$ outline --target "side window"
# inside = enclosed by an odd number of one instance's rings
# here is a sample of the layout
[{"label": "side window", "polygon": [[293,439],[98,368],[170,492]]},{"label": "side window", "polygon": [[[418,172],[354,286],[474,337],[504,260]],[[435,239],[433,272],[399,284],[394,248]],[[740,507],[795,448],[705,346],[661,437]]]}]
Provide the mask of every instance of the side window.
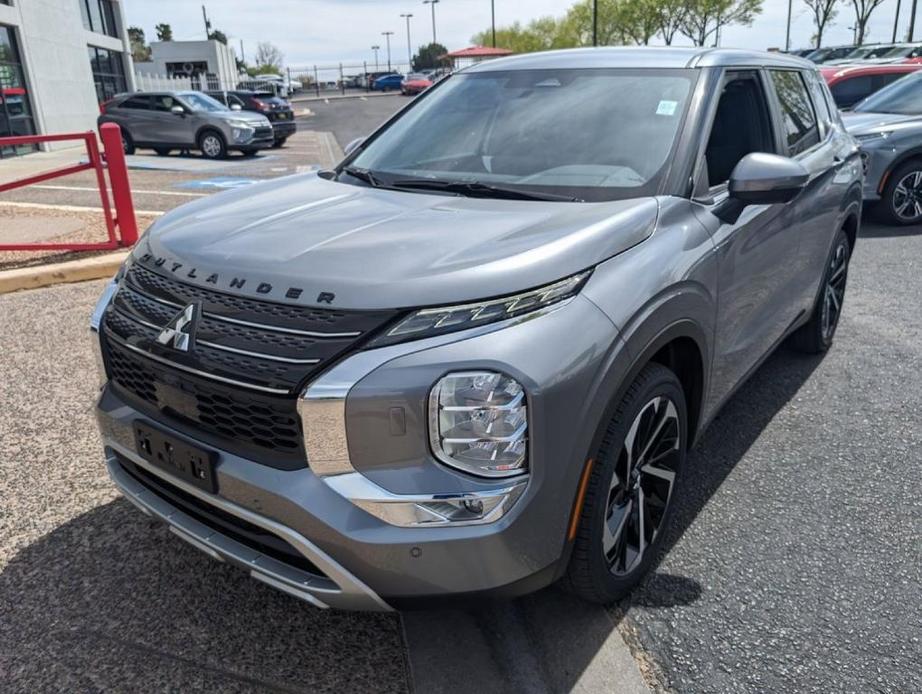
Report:
[{"label": "side window", "polygon": [[874,76],[871,90],[868,94],[872,93],[905,76],[908,73],[887,73],[883,74],[879,74]]},{"label": "side window", "polygon": [[162,112],[170,112],[173,106],[181,105],[175,98],[170,95],[158,95],[154,97],[154,110]]},{"label": "side window", "polygon": [[228,95],[226,105],[230,106],[235,104],[244,109],[244,103],[241,99],[234,95]]},{"label": "side window", "polygon": [[210,96],[216,100],[226,105],[230,104],[229,99],[233,98],[226,94],[226,92],[208,92],[208,96]]},{"label": "side window", "polygon": [[746,155],[753,152],[776,152],[770,117],[762,82],[756,72],[729,72],[726,78],[717,108],[705,152],[706,166],[709,187],[726,184],[734,167]]},{"label": "side window", "polygon": [[119,107],[121,108],[137,110],[150,110],[150,99],[147,97],[131,97],[122,102]]},{"label": "side window", "polygon": [[841,108],[845,108],[854,104],[875,90],[872,84],[872,78],[869,76],[855,76],[857,77],[847,78],[834,84],[831,88],[832,94],[836,104]]},{"label": "side window", "polygon": [[793,70],[770,70],[772,81],[781,111],[783,131],[790,155],[794,156],[817,144],[820,138],[815,112],[801,72]]}]

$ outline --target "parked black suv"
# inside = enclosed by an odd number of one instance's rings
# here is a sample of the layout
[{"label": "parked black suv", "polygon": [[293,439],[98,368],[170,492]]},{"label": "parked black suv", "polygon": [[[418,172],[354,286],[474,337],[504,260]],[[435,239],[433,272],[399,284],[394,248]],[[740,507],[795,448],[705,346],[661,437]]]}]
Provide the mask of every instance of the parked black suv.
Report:
[{"label": "parked black suv", "polygon": [[235,91],[209,91],[205,93],[229,107],[237,105],[243,110],[257,112],[266,116],[272,124],[274,135],[274,142],[273,147],[277,148],[283,146],[289,137],[295,133],[297,129],[292,108],[288,101],[267,91],[233,90]]}]

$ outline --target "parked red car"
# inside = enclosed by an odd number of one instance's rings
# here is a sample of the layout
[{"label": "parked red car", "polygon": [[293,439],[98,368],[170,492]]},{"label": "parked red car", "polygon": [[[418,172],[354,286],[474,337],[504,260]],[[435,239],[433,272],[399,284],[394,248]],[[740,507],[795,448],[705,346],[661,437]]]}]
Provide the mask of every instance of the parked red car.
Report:
[{"label": "parked red car", "polygon": [[871,94],[885,86],[908,74],[922,69],[922,63],[897,63],[895,64],[863,64],[848,66],[820,67],[820,71],[827,83],[837,106],[841,109],[847,109]]},{"label": "parked red car", "polygon": [[424,74],[412,73],[407,75],[401,83],[401,93],[405,95],[413,95],[418,94],[430,87],[432,83]]}]

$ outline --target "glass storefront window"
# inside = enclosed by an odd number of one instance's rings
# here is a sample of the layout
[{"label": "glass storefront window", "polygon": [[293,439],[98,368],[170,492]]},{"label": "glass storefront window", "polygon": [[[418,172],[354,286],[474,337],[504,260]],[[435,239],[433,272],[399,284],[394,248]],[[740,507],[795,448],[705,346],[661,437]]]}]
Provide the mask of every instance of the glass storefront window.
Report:
[{"label": "glass storefront window", "polygon": [[[12,28],[0,25],[0,137],[18,136],[35,134],[34,120],[15,35]],[[36,145],[11,147],[0,147],[0,158],[36,150]]]},{"label": "glass storefront window", "polygon": [[108,35],[118,38],[118,31],[115,19],[115,9],[111,0],[78,0],[80,7],[84,26],[87,30]]},{"label": "glass storefront window", "polygon": [[89,46],[88,50],[90,62],[97,94],[97,100],[102,103],[112,98],[117,94],[127,91],[127,83],[122,56],[120,52]]}]

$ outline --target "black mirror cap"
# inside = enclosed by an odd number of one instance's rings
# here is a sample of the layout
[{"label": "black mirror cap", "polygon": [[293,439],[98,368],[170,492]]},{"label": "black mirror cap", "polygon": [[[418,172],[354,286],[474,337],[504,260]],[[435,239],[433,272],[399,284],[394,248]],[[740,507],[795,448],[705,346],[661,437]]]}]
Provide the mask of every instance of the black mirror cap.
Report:
[{"label": "black mirror cap", "polygon": [[728,187],[730,197],[746,204],[772,204],[789,202],[803,189],[809,178],[807,170],[799,163],[790,158],[768,153],[750,153],[741,159],[734,168],[731,174]]}]

